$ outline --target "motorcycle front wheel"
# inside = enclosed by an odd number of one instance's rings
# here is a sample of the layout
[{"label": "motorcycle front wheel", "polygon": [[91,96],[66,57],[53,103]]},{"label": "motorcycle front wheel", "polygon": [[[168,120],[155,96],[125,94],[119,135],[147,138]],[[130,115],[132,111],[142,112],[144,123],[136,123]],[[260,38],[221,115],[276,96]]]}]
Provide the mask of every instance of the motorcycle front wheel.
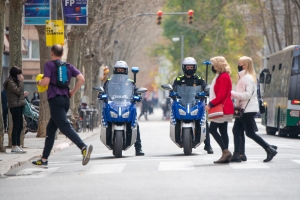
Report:
[{"label": "motorcycle front wheel", "polygon": [[118,158],[122,157],[123,141],[123,136],[122,131],[118,130],[116,130],[115,133],[115,140],[114,147],[113,152],[114,150],[114,155],[117,159]]},{"label": "motorcycle front wheel", "polygon": [[183,136],[182,134],[183,140],[183,144],[184,154],[187,155],[191,155],[192,151],[192,138],[190,132],[190,128],[183,128]]}]

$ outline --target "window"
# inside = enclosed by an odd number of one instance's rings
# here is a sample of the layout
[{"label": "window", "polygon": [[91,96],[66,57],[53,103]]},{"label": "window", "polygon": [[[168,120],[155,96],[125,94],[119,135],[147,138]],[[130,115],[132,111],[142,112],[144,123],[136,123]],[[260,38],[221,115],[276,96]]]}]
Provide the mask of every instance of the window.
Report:
[{"label": "window", "polygon": [[275,69],[275,65],[273,65],[272,70],[273,72]]},{"label": "window", "polygon": [[281,62],[279,65],[279,70],[281,70],[282,66]]},{"label": "window", "polygon": [[40,58],[39,45],[39,41],[37,40],[28,40],[27,43],[27,50],[28,48],[27,54],[23,54],[23,60],[39,60]]}]

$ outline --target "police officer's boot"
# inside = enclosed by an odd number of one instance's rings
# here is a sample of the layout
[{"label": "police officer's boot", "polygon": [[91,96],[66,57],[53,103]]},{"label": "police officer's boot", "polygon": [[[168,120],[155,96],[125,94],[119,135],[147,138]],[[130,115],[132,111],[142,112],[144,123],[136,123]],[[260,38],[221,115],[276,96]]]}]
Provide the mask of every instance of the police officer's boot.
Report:
[{"label": "police officer's boot", "polygon": [[144,156],[144,153],[141,148],[136,148],[136,156]]},{"label": "police officer's boot", "polygon": [[214,153],[212,148],[210,144],[209,145],[205,145],[204,148],[204,150],[206,150],[208,154],[213,154]]}]

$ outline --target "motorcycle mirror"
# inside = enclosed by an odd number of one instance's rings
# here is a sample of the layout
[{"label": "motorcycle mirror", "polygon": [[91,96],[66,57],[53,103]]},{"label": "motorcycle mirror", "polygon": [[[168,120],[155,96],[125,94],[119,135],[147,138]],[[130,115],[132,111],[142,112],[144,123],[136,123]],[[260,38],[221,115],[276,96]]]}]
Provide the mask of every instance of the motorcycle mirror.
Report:
[{"label": "motorcycle mirror", "polygon": [[164,84],[160,86],[165,90],[173,90],[173,89],[172,85],[168,84]]},{"label": "motorcycle mirror", "polygon": [[141,94],[147,92],[147,88],[138,88],[136,92],[138,93],[136,94]]},{"label": "motorcycle mirror", "polygon": [[99,86],[98,88],[98,86],[94,86],[92,89],[95,91],[97,91],[101,93],[104,93],[104,91],[103,87]]}]

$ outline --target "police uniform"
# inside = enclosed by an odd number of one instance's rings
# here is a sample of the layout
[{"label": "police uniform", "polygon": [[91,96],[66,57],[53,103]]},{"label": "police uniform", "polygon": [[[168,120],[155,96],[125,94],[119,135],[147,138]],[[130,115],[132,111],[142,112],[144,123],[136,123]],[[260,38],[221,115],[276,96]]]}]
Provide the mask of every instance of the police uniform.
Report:
[{"label": "police uniform", "polygon": [[[203,92],[207,85],[205,81],[199,76],[195,74],[193,75],[189,75],[192,77],[188,78],[185,74],[177,77],[174,81],[173,86],[173,90],[176,91],[177,91],[177,87],[178,85],[183,86],[197,86],[201,85],[202,86],[202,90]],[[204,141],[205,145],[204,149],[209,153],[213,153],[212,149],[210,145],[210,141],[209,128],[207,128],[206,134],[206,138]],[[178,125],[180,124],[176,123],[176,127]],[[206,122],[207,123],[207,127],[209,127],[208,123]],[[178,128],[175,129],[178,130]]]}]

